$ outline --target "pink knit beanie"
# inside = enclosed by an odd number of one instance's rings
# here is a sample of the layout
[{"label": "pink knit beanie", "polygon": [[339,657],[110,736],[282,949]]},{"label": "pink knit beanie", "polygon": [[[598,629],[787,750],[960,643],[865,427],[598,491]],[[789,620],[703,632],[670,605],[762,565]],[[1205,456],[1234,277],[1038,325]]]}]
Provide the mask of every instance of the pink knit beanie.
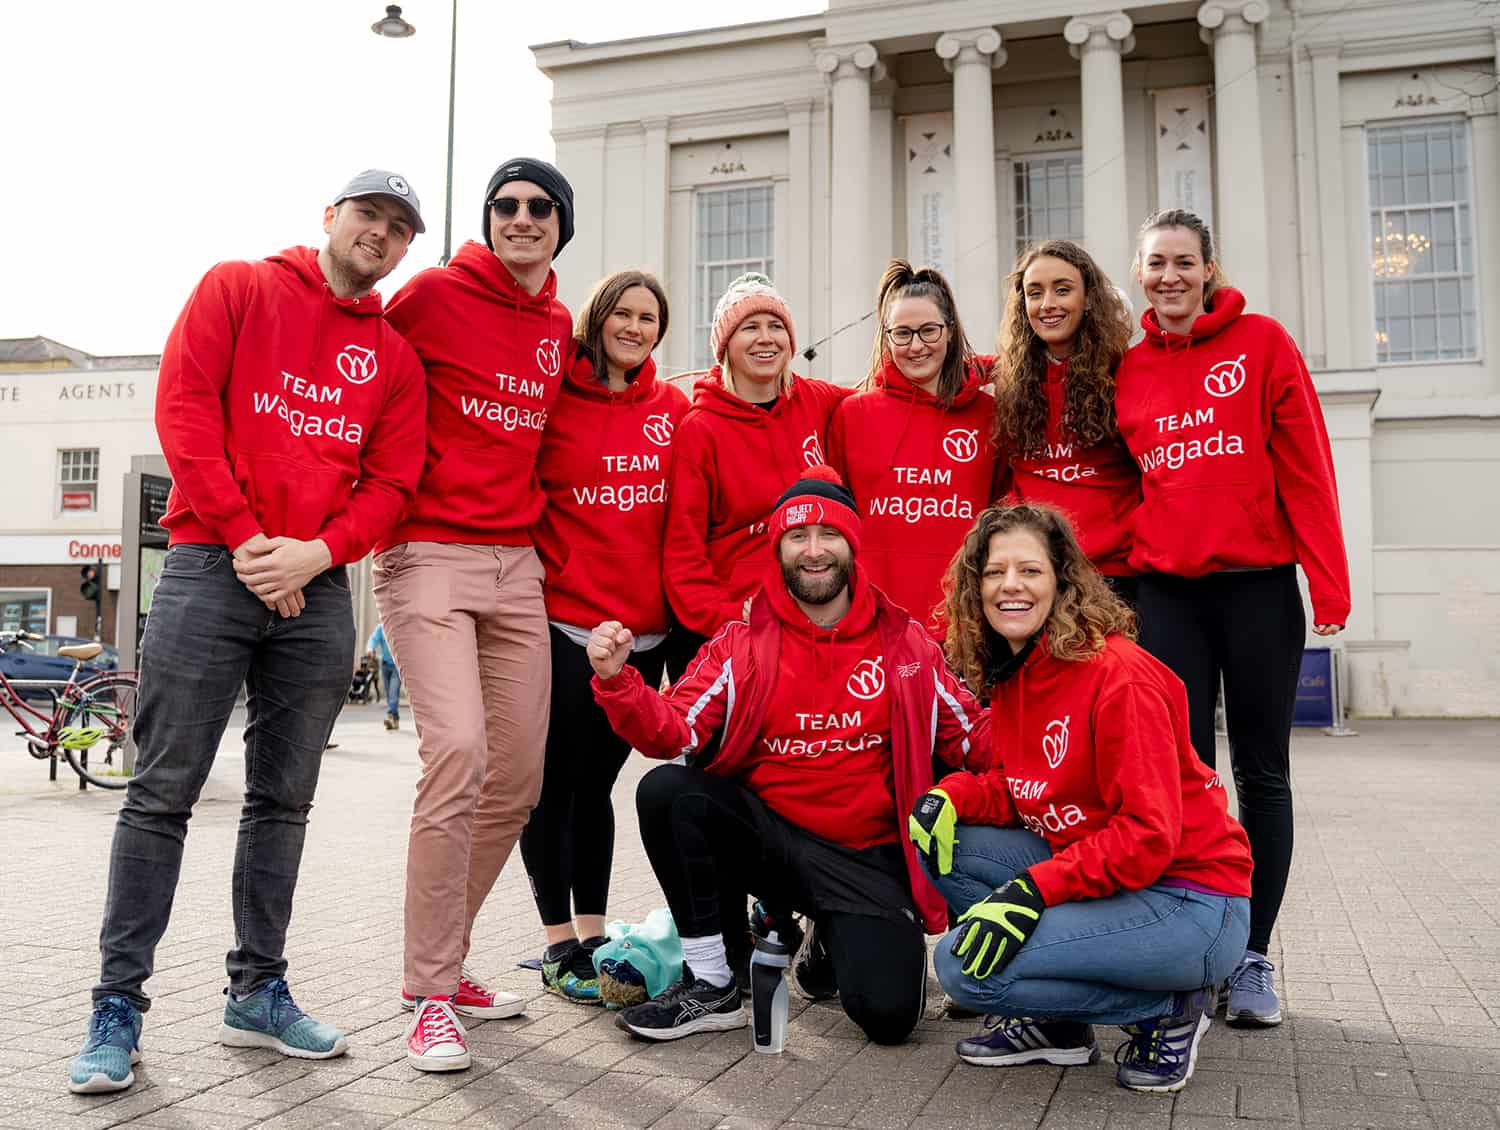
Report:
[{"label": "pink knit beanie", "polygon": [[783,322],[790,338],[792,355],[796,354],[796,337],[795,328],[789,309],[769,278],[763,274],[752,272],[741,275],[732,281],[715,307],[711,331],[711,349],[715,361],[723,363],[728,341],[744,320],[756,313],[772,314]]}]

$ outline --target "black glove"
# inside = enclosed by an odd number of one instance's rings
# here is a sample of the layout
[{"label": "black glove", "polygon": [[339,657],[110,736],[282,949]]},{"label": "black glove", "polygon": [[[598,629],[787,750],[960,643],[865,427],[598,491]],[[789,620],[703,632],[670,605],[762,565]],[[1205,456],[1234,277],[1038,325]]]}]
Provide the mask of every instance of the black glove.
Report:
[{"label": "black glove", "polygon": [[977,979],[986,979],[1007,965],[1035,931],[1045,905],[1028,873],[1023,871],[1012,880],[972,906],[959,917],[958,932],[950,948],[951,955],[963,959],[962,972]]}]

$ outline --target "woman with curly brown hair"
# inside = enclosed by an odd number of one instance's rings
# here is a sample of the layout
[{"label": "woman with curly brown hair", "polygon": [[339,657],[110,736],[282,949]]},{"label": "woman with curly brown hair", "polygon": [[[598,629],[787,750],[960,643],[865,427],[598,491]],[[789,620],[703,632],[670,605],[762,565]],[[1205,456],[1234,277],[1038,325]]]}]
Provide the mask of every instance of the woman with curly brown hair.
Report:
[{"label": "woman with curly brown hair", "polygon": [[1185,689],[1173,674],[1134,643],[1134,616],[1087,560],[1066,518],[1049,505],[1020,503],[986,509],[956,555],[946,579],[949,661],[977,695],[990,694],[994,760],[985,774],[954,773],[918,800],[909,821],[910,836],[935,883],[960,918],[934,952],[939,981],[956,1002],[988,1013],[980,1032],[956,1046],[964,1061],[988,1067],[1025,1063],[1084,1064],[1099,1056],[1092,1023],[1121,1024],[1130,1038],[1117,1054],[1117,1082],[1132,1090],[1176,1091],[1188,1082],[1218,982],[1234,967],[1248,934],[1251,860],[1245,833],[1228,814],[1223,785],[1190,746]]},{"label": "woman with curly brown hair", "polygon": [[961,326],[952,289],[939,271],[897,259],[890,262],[882,278],[876,304],[879,323],[863,388],[836,408],[830,426],[829,456],[856,498],[864,530],[861,564],[877,587],[942,640],[944,632],[936,617],[942,601],[941,579],[952,553],[974,520],[995,495],[996,452],[992,435],[993,403],[984,388],[994,358],[975,355]]},{"label": "woman with curly brown hair", "polygon": [[1049,240],[1024,252],[1008,280],[1009,295],[995,372],[996,420],[1000,444],[1010,455],[1013,501],[1041,501],[1057,506],[1070,517],[1088,557],[1118,594],[1134,606],[1136,581],[1129,562],[1131,516],[1140,501],[1140,472],[1118,435],[1115,414],[1115,370],[1128,347],[1131,334],[1130,314],[1121,296],[1088,253],[1070,240]]}]

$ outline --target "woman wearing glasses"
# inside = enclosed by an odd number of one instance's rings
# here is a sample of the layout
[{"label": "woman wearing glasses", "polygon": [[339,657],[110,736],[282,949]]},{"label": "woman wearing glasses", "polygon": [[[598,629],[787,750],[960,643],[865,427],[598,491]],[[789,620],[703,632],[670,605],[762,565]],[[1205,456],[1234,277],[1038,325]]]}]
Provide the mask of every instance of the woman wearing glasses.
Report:
[{"label": "woman wearing glasses", "polygon": [[664,547],[667,595],[680,623],[701,638],[712,637],[725,622],[742,618],[746,601],[766,577],[766,522],[777,498],[808,467],[825,462],[829,417],[848,389],[792,373],[796,332],[788,306],[766,276],[749,272],[732,281],[715,308],[710,340],[716,364],[695,386],[692,405],[675,437]]},{"label": "woman wearing glasses", "polygon": [[993,357],[975,357],[961,326],[951,288],[940,272],[898,259],[891,261],[882,279],[876,305],[879,324],[863,389],[839,406],[830,428],[830,457],[857,500],[864,525],[861,565],[875,584],[940,640],[941,579],[954,552],[993,494],[996,453],[992,437],[993,401],[983,388]]},{"label": "woman wearing glasses", "polygon": [[669,620],[662,581],[662,540],[673,433],[689,404],[680,389],[658,380],[652,354],[668,329],[668,303],[663,287],[653,275],[629,269],[601,279],[579,313],[575,337],[577,353],[543,437],[537,471],[549,502],[536,529],[536,546],[547,571],[546,604],[550,624],[552,693],[541,797],[521,837],[521,849],[545,933],[541,972],[543,988],[586,1005],[601,1003],[591,954],[603,942],[614,838],[611,788],[630,751],[627,743],[617,737],[590,690],[592,671],[585,649],[595,623],[618,620],[634,633],[635,644],[627,661],[651,687],[661,682]]},{"label": "woman wearing glasses", "polygon": [[[549,642],[542,569],[530,534],[546,503],[535,469],[542,432],[573,354],[570,312],[557,299],[552,260],[573,235],[572,189],[559,171],[546,162],[523,158],[504,162],[491,177],[485,194],[484,243],[466,242],[448,265],[421,272],[396,294],[385,315],[420,355],[428,378],[427,457],[413,508],[375,557],[375,589],[387,635],[410,692],[422,765],[409,835],[402,1004],[416,1011],[408,1036],[408,1062],[421,1071],[451,1071],[470,1065],[465,1033],[457,1015],[503,1018],[523,1011],[523,997],[490,989],[466,966],[473,923],[541,792],[550,687]],[[343,379],[359,380],[353,361]]]},{"label": "woman wearing glasses", "polygon": [[1067,514],[1088,557],[1121,599],[1134,606],[1137,582],[1128,560],[1131,544],[1130,521],[1140,501],[1140,472],[1118,433],[1115,416],[1115,371],[1130,342],[1129,312],[1113,286],[1089,254],[1070,240],[1049,240],[1023,253],[1009,279],[1009,298],[1000,337],[1000,355],[995,370],[997,431],[1010,456],[1013,500],[1049,502]]}]

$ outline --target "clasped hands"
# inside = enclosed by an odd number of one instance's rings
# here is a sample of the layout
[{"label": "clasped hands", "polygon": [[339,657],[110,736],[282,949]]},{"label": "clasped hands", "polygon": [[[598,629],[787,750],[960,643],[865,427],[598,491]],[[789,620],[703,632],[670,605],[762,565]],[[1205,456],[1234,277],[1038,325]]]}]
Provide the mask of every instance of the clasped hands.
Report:
[{"label": "clasped hands", "polygon": [[[1025,871],[969,908],[958,918],[958,927],[949,952],[963,961],[961,972],[981,980],[1003,969],[1032,936],[1046,906],[1029,874]],[[908,820],[908,835],[928,872],[939,879],[952,871],[957,822],[957,812],[948,794],[941,789],[933,789],[919,797]]]},{"label": "clasped hands", "polygon": [[296,618],[305,606],[304,587],[315,577],[332,566],[331,552],[320,537],[307,541],[286,537],[269,538],[263,533],[258,533],[234,549],[232,554],[237,578],[266,606],[284,617]]}]

